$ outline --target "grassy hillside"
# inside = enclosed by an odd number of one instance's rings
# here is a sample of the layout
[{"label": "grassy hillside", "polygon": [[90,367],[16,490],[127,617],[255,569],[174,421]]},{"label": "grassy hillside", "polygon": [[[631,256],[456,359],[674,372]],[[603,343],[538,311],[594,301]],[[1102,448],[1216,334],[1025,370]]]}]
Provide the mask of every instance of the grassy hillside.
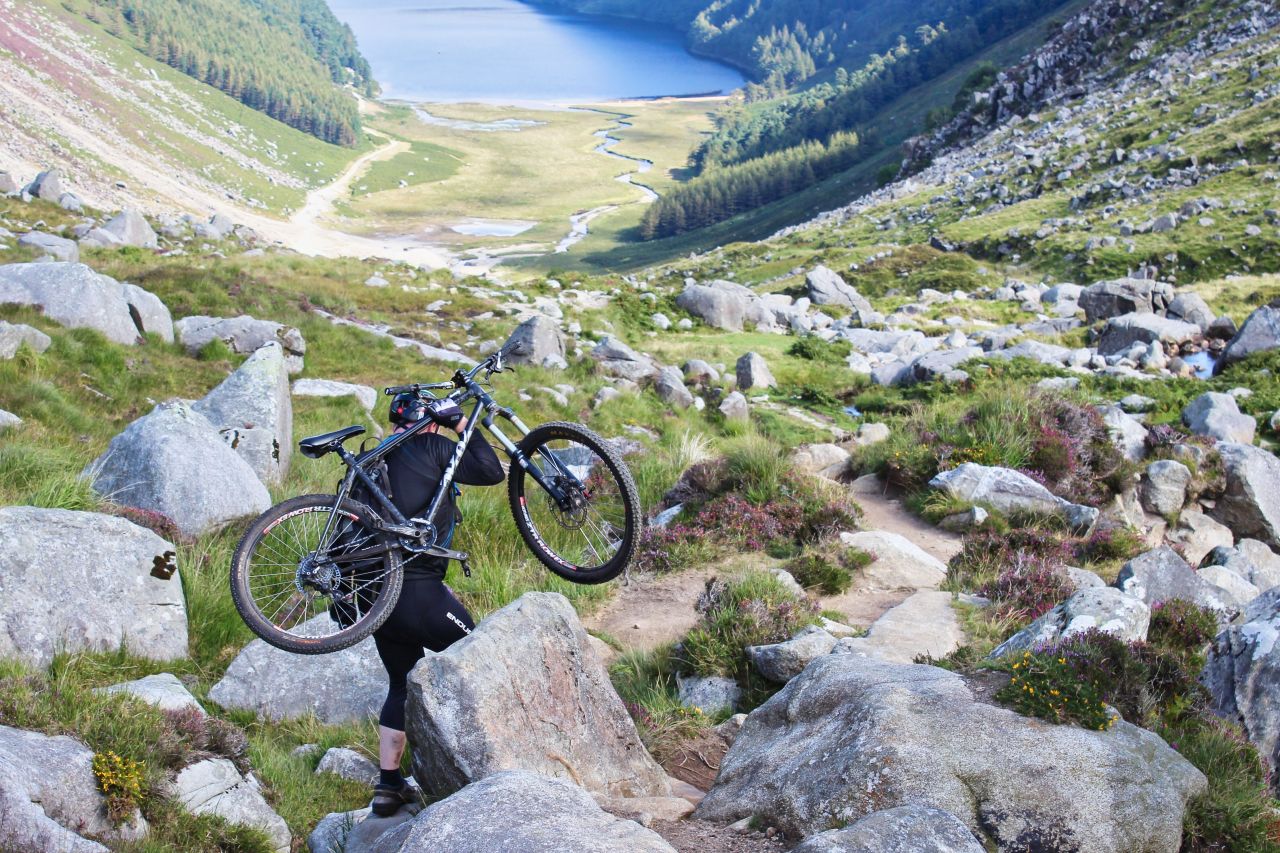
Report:
[{"label": "grassy hillside", "polygon": [[95,22],[144,53],[226,93],[246,105],[327,142],[351,146],[359,137],[359,120],[355,100],[336,87],[349,83],[369,95],[375,88],[367,61],[360,54],[350,28],[336,19],[323,0],[184,0],[64,0],[64,7]]},{"label": "grassy hillside", "polygon": [[39,169],[57,165],[70,176],[73,191],[106,207],[165,199],[158,207],[206,210],[213,204],[233,204],[275,214],[300,206],[307,190],[331,181],[355,154],[352,150],[331,145],[252,110],[232,98],[138,52],[132,46],[51,0],[24,2],[22,15],[0,14],[0,73],[6,81],[6,108],[0,116],[6,142],[0,154],[0,166],[27,180]]}]

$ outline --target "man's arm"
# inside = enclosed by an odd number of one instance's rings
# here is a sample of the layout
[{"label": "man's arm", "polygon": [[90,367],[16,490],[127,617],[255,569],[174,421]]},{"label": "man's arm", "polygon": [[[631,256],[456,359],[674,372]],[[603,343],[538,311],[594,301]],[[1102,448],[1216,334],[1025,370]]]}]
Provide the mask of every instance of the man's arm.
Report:
[{"label": "man's arm", "polygon": [[[456,482],[466,485],[487,486],[500,484],[504,478],[504,472],[499,458],[489,443],[480,435],[473,435],[455,473]],[[456,427],[460,432],[465,429],[465,419]]]}]

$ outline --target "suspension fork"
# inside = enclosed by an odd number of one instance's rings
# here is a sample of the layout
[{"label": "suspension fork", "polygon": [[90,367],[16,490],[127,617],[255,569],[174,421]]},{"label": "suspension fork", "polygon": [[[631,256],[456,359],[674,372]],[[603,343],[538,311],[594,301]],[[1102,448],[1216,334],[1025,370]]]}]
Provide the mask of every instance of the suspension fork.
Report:
[{"label": "suspension fork", "polygon": [[[511,409],[494,404],[485,410],[485,415],[482,422],[488,432],[496,438],[506,451],[513,463],[525,470],[563,509],[567,509],[566,503],[567,497],[559,487],[542,471],[541,467],[526,454],[498,427],[493,418],[494,414],[509,421],[524,437],[532,431]],[[576,482],[572,475],[557,464],[561,475],[568,476]]]}]

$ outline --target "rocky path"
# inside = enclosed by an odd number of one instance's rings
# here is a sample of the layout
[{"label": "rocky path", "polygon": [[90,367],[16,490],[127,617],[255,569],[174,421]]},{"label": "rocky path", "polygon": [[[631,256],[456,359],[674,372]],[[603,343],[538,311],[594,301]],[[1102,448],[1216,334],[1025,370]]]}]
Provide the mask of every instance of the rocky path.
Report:
[{"label": "rocky path", "polygon": [[[954,646],[963,639],[947,593],[936,592],[946,562],[960,550],[960,537],[933,527],[908,512],[899,501],[887,495],[874,478],[861,478],[851,487],[863,511],[863,529],[850,544],[877,552],[878,560],[858,577],[849,592],[819,599],[822,609],[843,613],[847,624],[867,628],[884,619],[872,635],[872,646],[895,658],[922,648],[936,654],[935,649]],[[626,648],[649,650],[677,641],[697,623],[696,600],[710,578],[752,568],[777,569],[783,564],[762,554],[742,555],[722,564],[696,567],[671,575],[633,575],[604,607],[583,621],[590,630],[610,636]]]}]

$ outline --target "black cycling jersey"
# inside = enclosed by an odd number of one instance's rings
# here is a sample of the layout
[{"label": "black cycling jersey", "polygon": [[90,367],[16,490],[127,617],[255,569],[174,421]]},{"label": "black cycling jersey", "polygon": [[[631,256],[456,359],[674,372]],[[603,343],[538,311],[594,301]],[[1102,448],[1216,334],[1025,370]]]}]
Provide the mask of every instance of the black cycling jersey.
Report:
[{"label": "black cycling jersey", "polygon": [[[386,458],[393,503],[408,518],[415,518],[427,511],[443,474],[456,448],[456,442],[441,434],[424,432],[413,436],[390,453]],[[503,482],[504,473],[498,457],[491,446],[482,438],[474,434],[455,472],[454,482],[464,485],[489,486]],[[405,582],[423,578],[443,578],[448,562],[442,558],[419,556],[405,562]],[[433,522],[441,533],[452,530],[457,511],[452,488],[445,496]]]}]

